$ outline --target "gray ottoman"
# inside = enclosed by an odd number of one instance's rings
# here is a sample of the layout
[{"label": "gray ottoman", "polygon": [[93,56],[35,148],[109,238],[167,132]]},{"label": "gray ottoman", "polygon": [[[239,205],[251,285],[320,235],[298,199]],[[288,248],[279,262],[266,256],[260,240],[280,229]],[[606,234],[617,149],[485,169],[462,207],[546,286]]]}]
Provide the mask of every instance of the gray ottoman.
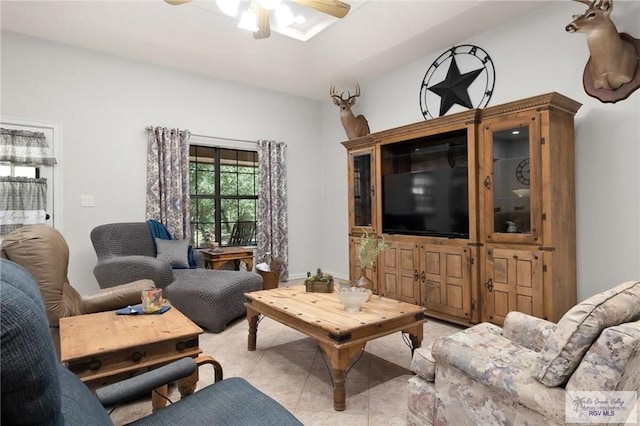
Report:
[{"label": "gray ottoman", "polygon": [[173,270],[176,280],[165,288],[166,297],[172,305],[182,312],[195,323],[211,332],[217,333],[224,330],[228,323],[246,313],[244,293],[262,289],[262,277],[254,272],[202,269],[177,269]]}]

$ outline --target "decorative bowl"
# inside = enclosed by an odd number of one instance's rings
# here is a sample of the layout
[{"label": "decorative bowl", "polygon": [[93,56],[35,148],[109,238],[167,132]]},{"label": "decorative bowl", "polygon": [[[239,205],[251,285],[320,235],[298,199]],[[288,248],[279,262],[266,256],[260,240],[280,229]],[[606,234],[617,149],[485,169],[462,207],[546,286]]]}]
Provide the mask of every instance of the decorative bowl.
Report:
[{"label": "decorative bowl", "polygon": [[360,312],[362,305],[368,300],[372,293],[371,290],[362,288],[352,287],[346,288],[340,288],[337,292],[338,298],[343,305],[346,312],[350,312],[355,313]]}]

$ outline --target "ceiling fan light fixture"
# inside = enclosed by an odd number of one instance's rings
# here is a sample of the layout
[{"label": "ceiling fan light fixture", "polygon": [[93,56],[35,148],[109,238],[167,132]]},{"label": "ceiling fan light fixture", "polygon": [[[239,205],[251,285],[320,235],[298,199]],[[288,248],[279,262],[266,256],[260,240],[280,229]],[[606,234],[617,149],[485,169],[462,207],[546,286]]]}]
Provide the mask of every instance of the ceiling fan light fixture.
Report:
[{"label": "ceiling fan light fixture", "polygon": [[244,11],[242,15],[238,24],[238,28],[240,28],[248,31],[255,32],[258,30],[256,19],[256,15],[253,9],[249,8]]},{"label": "ceiling fan light fixture", "polygon": [[298,20],[293,14],[290,8],[285,4],[280,4],[275,11],[276,18],[279,28],[286,28]]},{"label": "ceiling fan light fixture", "polygon": [[269,10],[273,10],[277,8],[282,5],[282,0],[258,0],[258,4],[263,8]]},{"label": "ceiling fan light fixture", "polygon": [[238,15],[239,9],[240,0],[216,0],[216,4],[219,9],[226,15],[231,17],[235,17]]}]

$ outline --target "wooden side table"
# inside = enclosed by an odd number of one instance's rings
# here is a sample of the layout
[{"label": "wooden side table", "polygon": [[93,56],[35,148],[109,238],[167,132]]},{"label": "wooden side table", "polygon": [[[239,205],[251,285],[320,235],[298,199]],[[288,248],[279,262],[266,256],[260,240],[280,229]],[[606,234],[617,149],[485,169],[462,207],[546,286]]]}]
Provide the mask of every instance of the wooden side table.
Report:
[{"label": "wooden side table", "polygon": [[216,252],[208,251],[202,251],[204,256],[205,268],[212,269],[219,269],[228,262],[233,261],[235,269],[239,270],[240,266],[240,262],[244,262],[247,267],[247,271],[253,270],[253,263],[254,249],[251,247],[225,247]]},{"label": "wooden side table", "polygon": [[[70,317],[60,319],[60,331],[61,361],[92,390],[131,377],[138,372],[159,367],[187,356],[195,358],[203,352],[199,347],[199,336],[204,331],[174,307],[162,314],[134,315],[118,315],[113,311]],[[183,397],[194,392],[198,378],[197,369],[194,375],[180,381],[179,387]],[[154,410],[165,406],[166,400],[153,393],[152,401]],[[162,395],[166,397],[168,387],[164,386],[156,390]]]}]

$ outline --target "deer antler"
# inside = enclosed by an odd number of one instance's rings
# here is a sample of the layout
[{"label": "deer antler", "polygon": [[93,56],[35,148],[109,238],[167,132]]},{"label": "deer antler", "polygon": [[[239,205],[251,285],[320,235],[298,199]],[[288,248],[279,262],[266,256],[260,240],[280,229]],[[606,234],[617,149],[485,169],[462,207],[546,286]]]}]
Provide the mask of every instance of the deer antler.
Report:
[{"label": "deer antler", "polygon": [[352,96],[348,90],[347,95],[347,96],[346,100],[343,96],[345,91],[341,92],[338,96],[337,89],[336,91],[335,86],[331,86],[330,91],[330,96],[333,98],[338,98],[342,101],[348,101],[352,99],[360,96],[360,89],[359,84],[356,84],[356,93]]},{"label": "deer antler", "polygon": [[610,9],[611,7],[612,0],[591,0],[593,1],[585,0],[573,0],[575,1],[586,5],[591,9],[600,9],[606,11]]},{"label": "deer antler", "polygon": [[356,95],[355,93],[354,97],[359,97],[360,95],[360,89],[359,84],[356,83]]},{"label": "deer antler", "polygon": [[345,101],[344,100],[342,96],[344,92],[342,92],[339,94],[338,94],[336,89],[335,86],[331,86],[330,91],[330,96],[333,98],[339,98],[341,101]]},{"label": "deer antler", "polygon": [[[350,101],[351,99],[356,98],[360,96],[360,89],[359,84],[356,84],[356,93],[352,96],[351,94],[350,96],[350,91],[348,91],[348,96],[346,100],[346,101]],[[344,93],[343,91],[342,93]]]}]

